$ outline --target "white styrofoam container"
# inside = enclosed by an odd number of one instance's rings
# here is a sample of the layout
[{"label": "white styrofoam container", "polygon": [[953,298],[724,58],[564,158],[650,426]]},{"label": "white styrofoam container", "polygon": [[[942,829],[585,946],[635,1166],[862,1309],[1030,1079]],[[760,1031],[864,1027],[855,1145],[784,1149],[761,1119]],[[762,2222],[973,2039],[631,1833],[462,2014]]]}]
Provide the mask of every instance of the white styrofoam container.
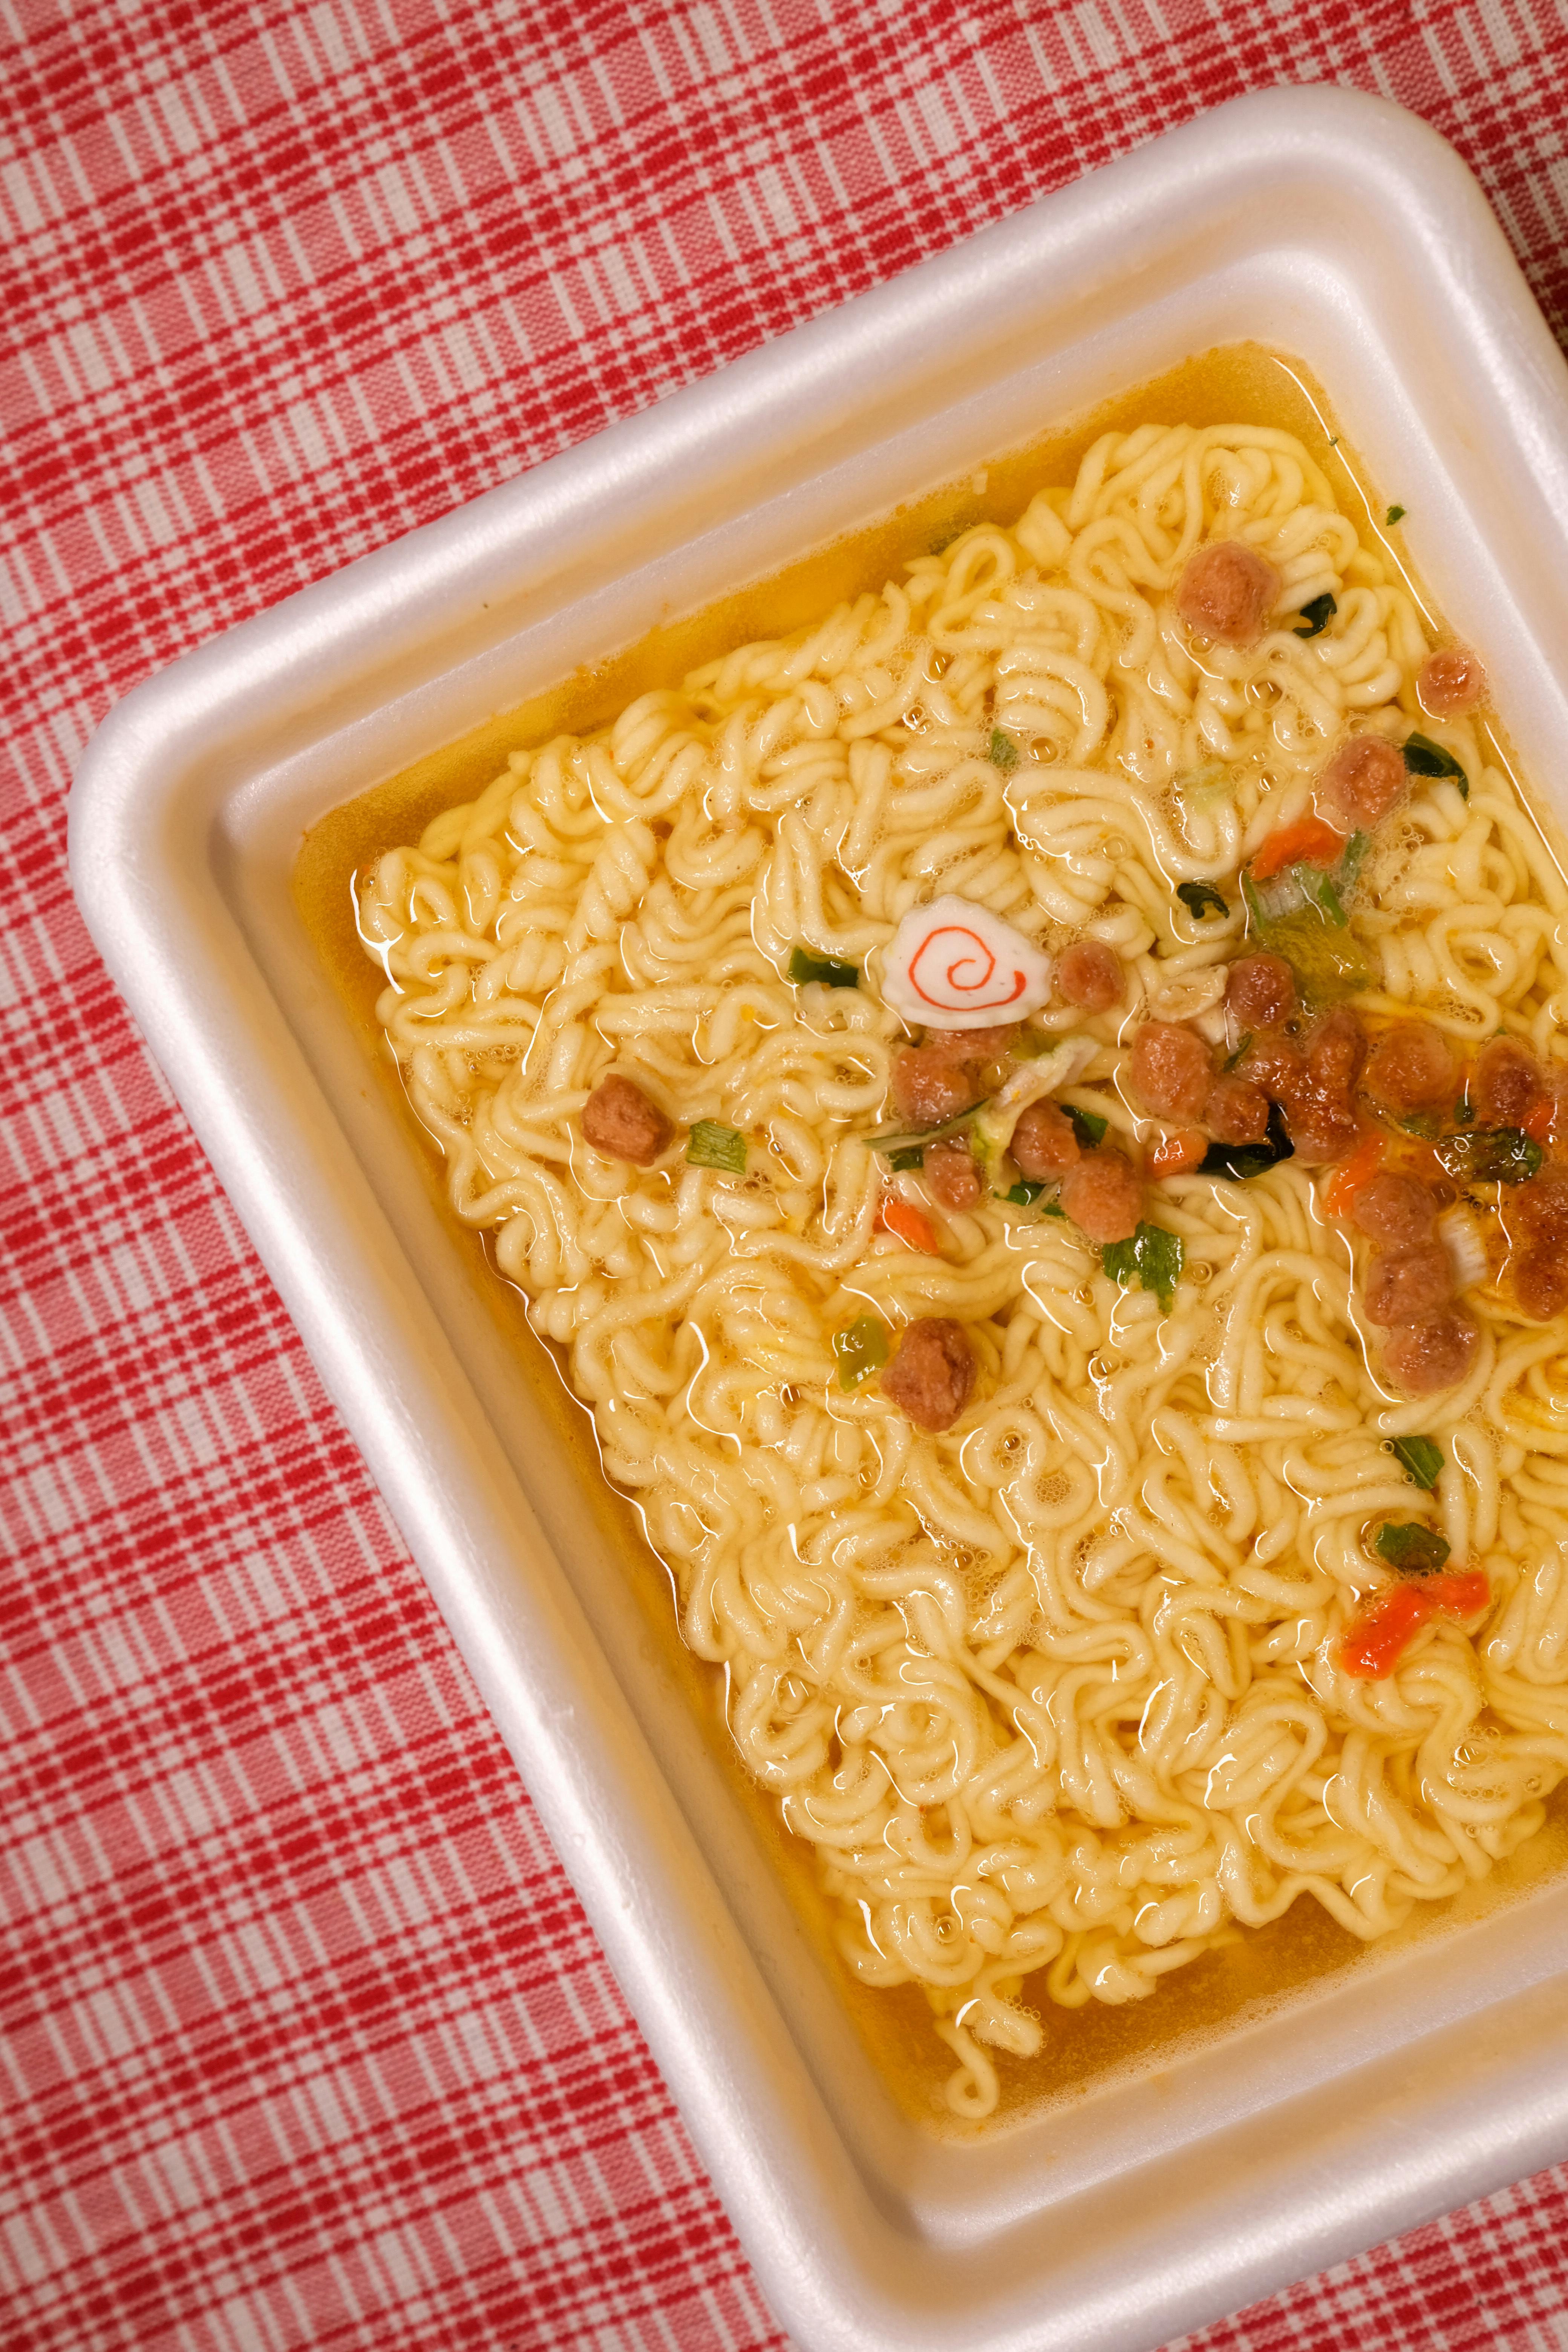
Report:
[{"label": "white styrofoam container", "polygon": [[84,755],[70,810],[71,875],[86,919],[365,1454],[508,1742],[781,2321],[812,2352],[1135,2352],[1568,2152],[1568,2010],[1558,1983],[1568,1884],[1330,1982],[1277,2016],[964,2149],[901,2121],[861,2050],[721,1767],[626,1607],[621,1571],[542,1436],[540,1410],[474,1295],[444,1223],[291,907],[288,880],[302,831],[325,810],[642,633],[1214,343],[1254,338],[1300,356],[1323,382],[1357,450],[1408,507],[1407,542],[1452,623],[1484,653],[1514,740],[1560,807],[1568,703],[1568,376],[1474,180],[1433,132],[1381,100],[1321,89],[1260,93],[1214,112],[236,628],[139,688],[112,711]]}]

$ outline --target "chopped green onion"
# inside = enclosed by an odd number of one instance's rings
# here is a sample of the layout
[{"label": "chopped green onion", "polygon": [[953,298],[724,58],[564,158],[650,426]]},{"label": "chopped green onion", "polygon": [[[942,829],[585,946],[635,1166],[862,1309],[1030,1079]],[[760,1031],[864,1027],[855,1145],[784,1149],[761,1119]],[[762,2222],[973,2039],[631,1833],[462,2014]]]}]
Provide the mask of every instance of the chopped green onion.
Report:
[{"label": "chopped green onion", "polygon": [[1521,1183],[1536,1174],[1542,1163],[1542,1147],[1519,1129],[1504,1127],[1458,1134],[1436,1144],[1436,1156],[1449,1176],[1462,1183]]},{"label": "chopped green onion", "polygon": [[1042,1213],[1062,1221],[1067,1221],[1067,1213],[1058,1201],[1053,1200],[1044,1203]]},{"label": "chopped green onion", "polygon": [[931,1142],[943,1140],[969,1130],[976,1116],[991,1098],[986,1098],[938,1125],[928,1128],[912,1127],[908,1120],[896,1120],[866,1133],[861,1139],[885,1158],[890,1159],[898,1152],[918,1147],[921,1150]]},{"label": "chopped green onion", "polygon": [[1327,872],[1307,862],[1298,862],[1289,869],[1305,900],[1317,907],[1325,918],[1338,929],[1347,928],[1348,918],[1334,882]]},{"label": "chopped green onion", "polygon": [[879,1317],[866,1312],[831,1338],[831,1346],[838,1365],[838,1380],[841,1390],[850,1391],[887,1363],[889,1352],[887,1328]]},{"label": "chopped green onion", "polygon": [[1059,1104],[1071,1124],[1081,1150],[1095,1149],[1103,1139],[1108,1130],[1109,1120],[1101,1115],[1083,1110],[1069,1103]]},{"label": "chopped green onion", "polygon": [[1266,948],[1282,956],[1290,965],[1305,1001],[1315,1007],[1355,992],[1368,985],[1370,977],[1360,950],[1346,928],[1328,920],[1316,903],[1303,904],[1287,911],[1275,911],[1266,905],[1250,876],[1244,872],[1241,880],[1252,928]]},{"label": "chopped green onion", "polygon": [[859,968],[855,964],[821,955],[803,946],[796,946],[792,950],[787,967],[787,977],[795,985],[821,982],[835,988],[858,987],[861,977]]},{"label": "chopped green onion", "polygon": [[1405,518],[1407,510],[1403,505],[1395,504],[1389,507],[1386,513],[1386,523],[1390,526],[1396,524]]},{"label": "chopped green onion", "polygon": [[1338,881],[1342,889],[1348,890],[1354,886],[1371,844],[1371,836],[1368,832],[1357,829],[1349,838],[1338,868]]},{"label": "chopped green onion", "polygon": [[1434,1488],[1444,1465],[1443,1452],[1430,1437],[1413,1436],[1393,1440],[1391,1449],[1412,1481],[1419,1486],[1428,1491]]},{"label": "chopped green onion", "polygon": [[1044,1183],[1026,1181],[1021,1181],[1001,1197],[1013,1205],[1021,1208],[1032,1206],[1047,1188]]},{"label": "chopped green onion", "polygon": [[1453,1115],[1455,1125],[1467,1129],[1473,1126],[1475,1116],[1474,1108],[1467,1093],[1456,1105]]},{"label": "chopped green onion", "polygon": [[1250,913],[1256,909],[1259,920],[1276,921],[1300,910],[1304,903],[1300,887],[1291,868],[1286,867],[1274,876],[1258,882],[1248,868],[1240,877],[1244,900]]},{"label": "chopped green onion", "polygon": [[694,1124],[689,1134],[686,1156],[689,1164],[740,1174],[746,1172],[747,1149],[744,1135],[732,1128],[714,1121],[701,1120]]},{"label": "chopped green onion", "polygon": [[1462,798],[1468,799],[1469,784],[1465,770],[1453,754],[1420,732],[1414,732],[1407,738],[1403,749],[1403,758],[1407,772],[1424,777],[1455,779]]},{"label": "chopped green onion", "polygon": [[1019,749],[1013,738],[1001,729],[994,728],[991,733],[988,752],[988,756],[993,764],[1005,771],[1009,771],[1016,765],[1019,758]]},{"label": "chopped green onion", "polygon": [[1244,1033],[1234,1050],[1224,1059],[1223,1069],[1226,1074],[1230,1074],[1237,1069],[1254,1042],[1253,1033]]},{"label": "chopped green onion", "polygon": [[1100,1261],[1105,1274],[1126,1288],[1138,1286],[1158,1296],[1163,1312],[1170,1313],[1184,1259],[1184,1245],[1179,1236],[1162,1228],[1142,1222],[1131,1240],[1103,1245]]},{"label": "chopped green onion", "polygon": [[1434,1114],[1415,1113],[1399,1119],[1397,1123],[1402,1130],[1424,1140],[1436,1140],[1440,1132],[1439,1123]]},{"label": "chopped green onion", "polygon": [[1211,912],[1222,918],[1228,916],[1229,907],[1222,894],[1209,883],[1189,881],[1176,885],[1176,894],[1195,919],[1203,919]]},{"label": "chopped green onion", "polygon": [[901,1172],[922,1168],[925,1147],[923,1143],[893,1150],[886,1154],[889,1166],[893,1171]]},{"label": "chopped green onion", "polygon": [[1441,1570],[1449,1557],[1450,1546],[1443,1536],[1420,1523],[1385,1521],[1378,1528],[1373,1547],[1389,1565],[1405,1573],[1425,1575]]},{"label": "chopped green onion", "polygon": [[1324,592],[1300,607],[1301,614],[1309,625],[1297,628],[1294,632],[1299,637],[1310,638],[1322,632],[1331,617],[1338,609],[1337,601],[1331,592]]},{"label": "chopped green onion", "polygon": [[1023,1066],[1007,1077],[985,1104],[978,1107],[973,1119],[972,1150],[984,1168],[990,1166],[1008,1150],[1018,1120],[1030,1106],[1075,1080],[1097,1050],[1093,1039],[1072,1034],[1061,1040],[1049,1053]]},{"label": "chopped green onion", "polygon": [[1212,759],[1177,777],[1174,788],[1183,797],[1200,806],[1228,796],[1233,792],[1236,780],[1230,768],[1223,761]]}]

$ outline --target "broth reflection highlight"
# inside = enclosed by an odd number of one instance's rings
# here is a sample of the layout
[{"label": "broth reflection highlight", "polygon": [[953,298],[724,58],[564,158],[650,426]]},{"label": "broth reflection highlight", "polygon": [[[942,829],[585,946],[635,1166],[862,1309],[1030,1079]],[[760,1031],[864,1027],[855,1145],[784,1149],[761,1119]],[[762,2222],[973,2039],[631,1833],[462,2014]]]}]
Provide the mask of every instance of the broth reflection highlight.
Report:
[{"label": "broth reflection highlight", "polygon": [[[1481,1877],[1534,1832],[1567,1760],[1567,1257],[1555,1039],[1568,969],[1568,887],[1487,730],[1480,666],[1444,641],[1303,445],[1281,429],[1150,423],[1111,430],[1006,522],[982,521],[784,639],[747,644],[630,701],[606,727],[515,751],[486,788],[359,872],[358,925],[388,980],[377,1011],[418,1115],[445,1154],[448,1200],[526,1298],[676,1585],[685,1642],[726,1670],[735,1746],[817,1861],[847,1962],[867,1984],[920,1986],[952,2058],[947,2103],[971,2119],[996,2106],[998,2053],[1048,2066],[1064,2010],[1143,2000],[1169,1972],[1307,1896],[1364,1941]],[[921,929],[942,900],[1028,983],[1013,1007],[959,968],[923,1032],[891,1009],[936,969]]]}]

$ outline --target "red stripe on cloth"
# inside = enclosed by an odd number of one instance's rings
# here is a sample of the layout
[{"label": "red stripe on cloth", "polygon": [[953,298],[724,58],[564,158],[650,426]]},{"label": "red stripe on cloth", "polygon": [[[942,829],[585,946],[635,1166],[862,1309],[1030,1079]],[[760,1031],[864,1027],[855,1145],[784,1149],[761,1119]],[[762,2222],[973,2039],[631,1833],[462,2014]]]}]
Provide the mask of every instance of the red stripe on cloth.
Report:
[{"label": "red stripe on cloth", "polygon": [[[574,2351],[590,2346],[756,2352],[783,2344],[516,1778],[353,1446],[82,933],[64,878],[64,789],[74,753],[113,698],[201,638],[1218,100],[1274,81],[1338,79],[1402,100],[1451,138],[1479,173],[1552,320],[1568,320],[1568,242],[1562,201],[1568,26],[1547,5],[1289,6],[1249,0],[16,0],[0,14],[0,404],[3,416],[0,1055],[0,2307],[7,2352]],[[1559,2346],[1568,2339],[1568,2178],[1552,2173],[1189,2339],[1209,2352]]]}]

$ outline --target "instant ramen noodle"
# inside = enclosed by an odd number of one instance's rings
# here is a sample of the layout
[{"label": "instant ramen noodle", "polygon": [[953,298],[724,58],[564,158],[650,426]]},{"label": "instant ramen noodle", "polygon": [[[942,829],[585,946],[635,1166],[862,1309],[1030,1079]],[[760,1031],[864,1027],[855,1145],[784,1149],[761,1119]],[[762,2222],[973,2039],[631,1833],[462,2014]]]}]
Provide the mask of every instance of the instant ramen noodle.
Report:
[{"label": "instant ramen noodle", "polygon": [[1366,1941],[1484,1875],[1534,1832],[1567,1761],[1568,1124],[1557,1035],[1568,976],[1568,888],[1487,731],[1488,680],[1474,653],[1434,637],[1379,547],[1359,538],[1305,447],[1281,430],[1147,425],[1098,439],[1069,488],[1041,490],[1009,529],[984,522],[792,637],[741,646],[590,733],[515,753],[488,789],[358,875],[360,934],[387,975],[378,1013],[418,1115],[445,1154],[448,1200],[526,1298],[678,1590],[683,1639],[724,1671],[734,1744],[817,1863],[848,1966],[871,1986],[919,1985],[951,2057],[948,2105],[971,2118],[997,2104],[996,2054],[1040,2053],[1073,2007],[1143,2000],[1169,1972],[1307,1897]]}]

